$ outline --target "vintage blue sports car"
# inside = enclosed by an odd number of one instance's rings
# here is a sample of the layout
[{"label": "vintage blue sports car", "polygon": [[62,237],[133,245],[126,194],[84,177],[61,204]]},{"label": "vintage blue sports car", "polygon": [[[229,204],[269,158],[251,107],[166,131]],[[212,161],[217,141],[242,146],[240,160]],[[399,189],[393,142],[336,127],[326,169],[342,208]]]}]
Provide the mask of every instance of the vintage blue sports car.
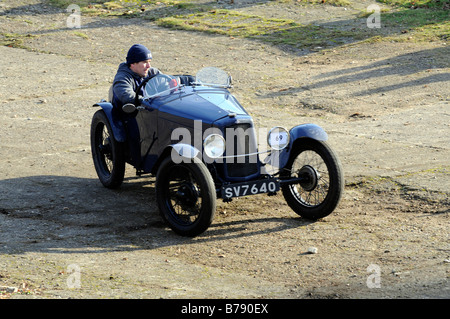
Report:
[{"label": "vintage blue sports car", "polygon": [[121,109],[104,100],[94,105],[101,108],[93,116],[91,127],[91,148],[95,169],[102,184],[109,189],[119,187],[123,181],[126,162],[136,169],[137,175],[150,174],[156,177],[155,187],[157,203],[162,217],[176,233],[186,236],[196,236],[208,229],[214,217],[217,199],[229,201],[236,197],[265,193],[272,195],[281,191],[288,205],[303,218],[314,220],[328,216],[336,207],[343,191],[344,180],[341,165],[336,155],[326,142],[328,136],[322,128],[314,124],[302,124],[287,130],[280,126],[267,130],[267,147],[260,147],[252,118],[229,91],[231,87],[231,77],[221,70],[207,67],[201,70],[195,76],[187,75],[171,76],[162,73],[147,79],[142,85],[144,89],[144,98],[141,104],[126,104]]}]

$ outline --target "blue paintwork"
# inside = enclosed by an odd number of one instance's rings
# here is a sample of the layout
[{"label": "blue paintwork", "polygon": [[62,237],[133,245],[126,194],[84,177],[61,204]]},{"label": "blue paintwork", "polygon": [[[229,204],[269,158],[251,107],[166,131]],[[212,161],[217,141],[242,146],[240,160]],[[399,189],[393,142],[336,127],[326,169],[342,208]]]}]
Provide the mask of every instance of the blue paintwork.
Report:
[{"label": "blue paintwork", "polygon": [[328,136],[326,132],[319,126],[315,124],[304,124],[293,127],[289,130],[290,138],[289,145],[281,151],[277,151],[273,152],[270,156],[270,161],[272,165],[276,167],[281,168],[285,167],[289,159],[293,146],[294,142],[299,139],[306,138],[322,141],[328,140]]},{"label": "blue paintwork", "polygon": [[[143,173],[155,173],[164,156],[173,150],[186,157],[193,156],[201,157],[205,129],[214,128],[221,130],[225,138],[225,128],[240,124],[254,127],[251,117],[227,89],[198,86],[182,86],[171,93],[144,100],[142,107],[133,118],[117,109],[110,103],[105,102],[97,103],[105,112],[111,125],[115,139],[120,142],[126,142],[128,146],[127,161]],[[272,152],[273,156],[279,156],[279,168],[284,167],[288,161],[294,141],[300,138],[309,138],[324,141],[328,138],[326,132],[316,124],[303,124],[290,129],[290,146],[279,152]],[[260,163],[258,158],[258,170],[246,176],[232,177],[228,173],[228,165],[219,163],[214,165],[221,179],[228,182],[256,179],[260,176]],[[173,137],[173,131],[180,128],[189,135],[190,140],[182,140],[183,135]]]},{"label": "blue paintwork", "polygon": [[[225,127],[244,119],[251,121],[251,118],[244,109],[229,91],[225,89],[215,88],[186,86],[179,89],[175,92],[171,94],[145,100],[142,105],[144,109],[140,111],[136,119],[139,127],[142,141],[145,145],[141,150],[141,156],[146,156],[144,167],[144,171],[151,172],[162,154],[179,142],[184,142],[193,146],[196,151],[190,153],[202,156],[202,143],[204,138],[203,133],[206,129],[213,127],[220,129],[224,129]],[[184,128],[190,133],[191,141],[172,140],[172,132],[180,127]],[[157,131],[157,138],[149,151],[150,142],[147,140],[153,140],[153,136]],[[202,121],[197,123],[197,127],[195,121]],[[228,116],[233,113],[233,117]],[[178,147],[177,150],[183,149]]]},{"label": "blue paintwork", "polygon": [[319,126],[315,124],[304,124],[293,127],[290,131],[290,145],[292,146],[293,142],[298,138],[306,137],[321,141],[324,141],[328,140],[328,136],[326,132]]},{"label": "blue paintwork", "polygon": [[114,109],[112,104],[108,102],[100,102],[93,105],[95,106],[99,106],[102,108],[106,115],[108,119],[112,129],[114,137],[118,142],[125,142],[126,140],[126,135],[125,128],[121,119],[118,113],[115,109]]}]

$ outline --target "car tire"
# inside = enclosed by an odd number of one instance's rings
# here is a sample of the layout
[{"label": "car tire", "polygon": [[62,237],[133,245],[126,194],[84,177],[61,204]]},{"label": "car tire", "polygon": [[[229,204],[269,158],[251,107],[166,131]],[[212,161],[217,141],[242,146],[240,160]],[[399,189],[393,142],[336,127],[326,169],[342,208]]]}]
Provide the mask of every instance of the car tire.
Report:
[{"label": "car tire", "polygon": [[204,163],[197,158],[190,159],[186,161],[176,161],[176,164],[169,155],[161,164],[158,170],[156,178],[156,191],[157,203],[162,217],[172,230],[178,234],[185,236],[194,237],[204,232],[211,224],[215,214],[216,206],[216,193],[214,183],[211,175]]},{"label": "car tire", "polygon": [[337,157],[327,143],[310,139],[303,139],[295,143],[291,152],[291,155],[281,174],[281,179],[285,179],[293,177],[305,177],[304,181],[300,183],[282,186],[282,193],[287,203],[297,214],[306,219],[315,220],[322,218],[333,212],[341,198],[344,186],[344,180],[342,167]]},{"label": "car tire", "polygon": [[100,181],[105,187],[113,189],[114,188],[118,188],[123,182],[125,171],[125,166],[124,143],[118,142],[115,140],[111,126],[103,110],[98,110],[93,116],[91,124],[91,149],[94,165],[95,168]]}]

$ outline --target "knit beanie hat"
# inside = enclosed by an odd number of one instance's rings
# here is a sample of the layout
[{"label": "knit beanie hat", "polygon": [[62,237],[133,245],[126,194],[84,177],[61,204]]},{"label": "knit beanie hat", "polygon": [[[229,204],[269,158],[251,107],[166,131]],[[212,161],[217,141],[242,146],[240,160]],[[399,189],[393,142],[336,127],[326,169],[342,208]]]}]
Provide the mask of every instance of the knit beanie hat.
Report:
[{"label": "knit beanie hat", "polygon": [[144,46],[140,44],[135,44],[129,49],[126,60],[128,64],[130,64],[148,60],[153,58],[152,57],[151,51]]}]

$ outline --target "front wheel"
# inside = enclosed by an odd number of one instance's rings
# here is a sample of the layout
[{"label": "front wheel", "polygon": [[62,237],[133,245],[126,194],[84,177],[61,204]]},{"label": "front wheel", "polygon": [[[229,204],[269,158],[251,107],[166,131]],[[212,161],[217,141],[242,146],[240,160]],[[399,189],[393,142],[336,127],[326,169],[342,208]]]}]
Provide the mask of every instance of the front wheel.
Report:
[{"label": "front wheel", "polygon": [[301,178],[301,183],[282,186],[282,192],[288,205],[298,214],[304,218],[314,220],[327,216],[335,209],[342,195],[344,186],[344,179],[341,165],[337,157],[327,143],[315,140],[305,139],[295,144],[288,162],[281,173],[281,179],[294,178]]},{"label": "front wheel", "polygon": [[114,137],[110,124],[103,110],[99,110],[94,114],[91,125],[91,149],[94,165],[99,179],[104,186],[108,188],[117,188],[122,184],[124,177],[125,170],[124,147],[123,143],[117,142]]},{"label": "front wheel", "polygon": [[195,158],[187,163],[182,162],[178,164],[173,162],[169,156],[162,163],[157,173],[156,180],[156,194],[158,206],[162,217],[168,224],[172,230],[181,235],[193,237],[203,232],[209,227],[213,220],[216,208],[216,193],[213,180],[209,172],[204,164],[199,159]]}]

